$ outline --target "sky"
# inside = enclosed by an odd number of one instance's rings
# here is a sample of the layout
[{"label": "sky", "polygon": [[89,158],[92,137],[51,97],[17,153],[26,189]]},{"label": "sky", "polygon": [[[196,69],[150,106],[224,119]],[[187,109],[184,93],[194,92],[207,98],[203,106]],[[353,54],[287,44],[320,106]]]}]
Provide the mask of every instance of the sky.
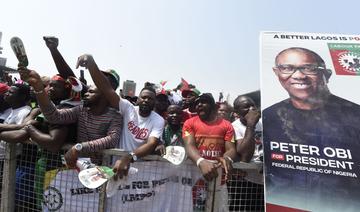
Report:
[{"label": "sky", "polygon": [[[166,88],[174,88],[180,81],[181,77],[197,87],[201,92],[211,92],[217,98],[219,92],[230,95],[230,102],[238,95],[260,89],[260,74],[259,43],[261,31],[285,31],[348,34],[359,34],[359,29],[356,24],[360,2],[353,0],[340,2],[305,0],[300,1],[278,0],[158,0],[76,0],[49,1],[44,0],[28,1],[11,0],[13,1],[1,1],[0,30],[3,34],[0,46],[4,48],[0,57],[7,57],[7,66],[16,67],[18,62],[9,45],[10,37],[17,36],[23,40],[29,59],[29,68],[37,71],[42,75],[53,76],[56,72],[56,68],[42,38],[45,34],[58,37],[60,42],[58,48],[78,77],[80,72],[75,69],[77,58],[84,53],[91,53],[101,69],[115,69],[121,77],[121,85],[123,80],[134,80],[137,84],[137,94],[146,81],[158,83],[162,80],[167,80]],[[91,81],[87,72],[86,79]]]}]

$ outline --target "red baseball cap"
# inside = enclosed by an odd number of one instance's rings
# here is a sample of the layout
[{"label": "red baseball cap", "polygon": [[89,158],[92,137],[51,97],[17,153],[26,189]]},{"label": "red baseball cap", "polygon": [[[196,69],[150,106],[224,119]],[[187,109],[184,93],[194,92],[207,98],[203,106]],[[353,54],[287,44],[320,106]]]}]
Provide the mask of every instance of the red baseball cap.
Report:
[{"label": "red baseball cap", "polygon": [[0,84],[0,94],[3,94],[9,90],[9,86],[7,84],[1,83]]}]

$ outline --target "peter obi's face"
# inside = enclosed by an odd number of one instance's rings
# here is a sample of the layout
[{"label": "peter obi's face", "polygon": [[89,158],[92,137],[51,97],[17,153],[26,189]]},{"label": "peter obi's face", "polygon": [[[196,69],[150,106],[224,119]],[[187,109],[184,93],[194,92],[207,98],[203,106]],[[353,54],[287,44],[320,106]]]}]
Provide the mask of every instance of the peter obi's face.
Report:
[{"label": "peter obi's face", "polygon": [[[324,86],[326,85],[323,76],[322,70],[318,69],[313,70],[314,73],[309,74],[308,72],[304,71],[305,69],[309,70],[308,66],[309,67],[315,67],[319,66],[316,61],[314,57],[310,53],[299,51],[290,50],[285,52],[278,56],[276,63],[276,67],[273,68],[273,70],[278,77],[281,84],[289,94],[291,99],[296,99],[301,101],[305,101],[312,97],[316,97]],[[292,73],[284,72],[280,71],[281,67],[289,67],[296,71]]]}]

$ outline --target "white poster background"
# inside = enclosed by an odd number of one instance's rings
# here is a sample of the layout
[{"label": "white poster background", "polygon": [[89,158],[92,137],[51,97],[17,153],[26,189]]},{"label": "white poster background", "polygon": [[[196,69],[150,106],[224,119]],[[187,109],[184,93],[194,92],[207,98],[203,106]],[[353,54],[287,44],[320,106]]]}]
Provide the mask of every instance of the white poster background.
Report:
[{"label": "white poster background", "polygon": [[[264,109],[272,105],[285,99],[290,98],[288,94],[280,84],[275,74],[272,69],[275,64],[275,58],[278,53],[283,50],[290,47],[302,47],[307,48],[319,54],[325,62],[327,68],[332,70],[332,75],[329,80],[328,86],[331,93],[358,104],[360,104],[360,95],[356,94],[358,92],[356,88],[359,84],[360,76],[354,76],[336,75],[330,53],[327,43],[355,43],[360,44],[360,35],[349,35],[329,34],[286,32],[262,32],[261,36],[261,43],[266,43],[266,48],[262,45],[260,45],[260,55],[261,61],[260,65],[261,75],[261,100],[262,108]],[[281,39],[274,38],[275,34],[281,37],[281,35],[289,35],[287,36],[295,35],[310,36],[341,37],[354,38],[351,40],[322,40],[288,39]]]}]

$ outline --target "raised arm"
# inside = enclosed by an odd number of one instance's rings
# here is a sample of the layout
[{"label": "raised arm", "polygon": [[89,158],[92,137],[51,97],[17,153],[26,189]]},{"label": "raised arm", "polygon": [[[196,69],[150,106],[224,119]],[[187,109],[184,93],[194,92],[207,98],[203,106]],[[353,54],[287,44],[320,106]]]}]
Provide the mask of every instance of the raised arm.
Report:
[{"label": "raised arm", "polygon": [[27,69],[25,68],[20,68],[19,71],[21,79],[29,83],[33,88],[36,95],[37,101],[41,109],[42,108],[47,108],[51,106],[52,104],[47,93],[45,92],[44,87],[44,86],[39,75],[36,71]]},{"label": "raised arm", "polygon": [[44,39],[46,44],[50,51],[55,64],[58,71],[61,76],[65,79],[66,79],[70,76],[72,76],[76,77],[74,73],[61,54],[57,48],[59,43],[59,42],[58,38],[50,36],[44,36]]},{"label": "raised arm", "polygon": [[26,69],[20,69],[19,71],[21,79],[29,83],[33,88],[36,95],[37,101],[43,113],[46,118],[50,123],[65,124],[73,123],[77,121],[79,113],[79,107],[76,107],[68,109],[64,109],[58,110],[55,106],[50,100],[48,95],[45,91],[40,77],[38,73],[32,70]]},{"label": "raised arm", "polygon": [[77,68],[80,66],[84,67],[88,69],[95,84],[98,89],[103,93],[105,97],[108,101],[111,107],[115,108],[115,109],[119,110],[119,101],[121,101],[121,98],[111,86],[110,82],[100,70],[95,62],[93,57],[91,56],[93,55],[85,54],[81,56],[78,59],[76,67]]}]

